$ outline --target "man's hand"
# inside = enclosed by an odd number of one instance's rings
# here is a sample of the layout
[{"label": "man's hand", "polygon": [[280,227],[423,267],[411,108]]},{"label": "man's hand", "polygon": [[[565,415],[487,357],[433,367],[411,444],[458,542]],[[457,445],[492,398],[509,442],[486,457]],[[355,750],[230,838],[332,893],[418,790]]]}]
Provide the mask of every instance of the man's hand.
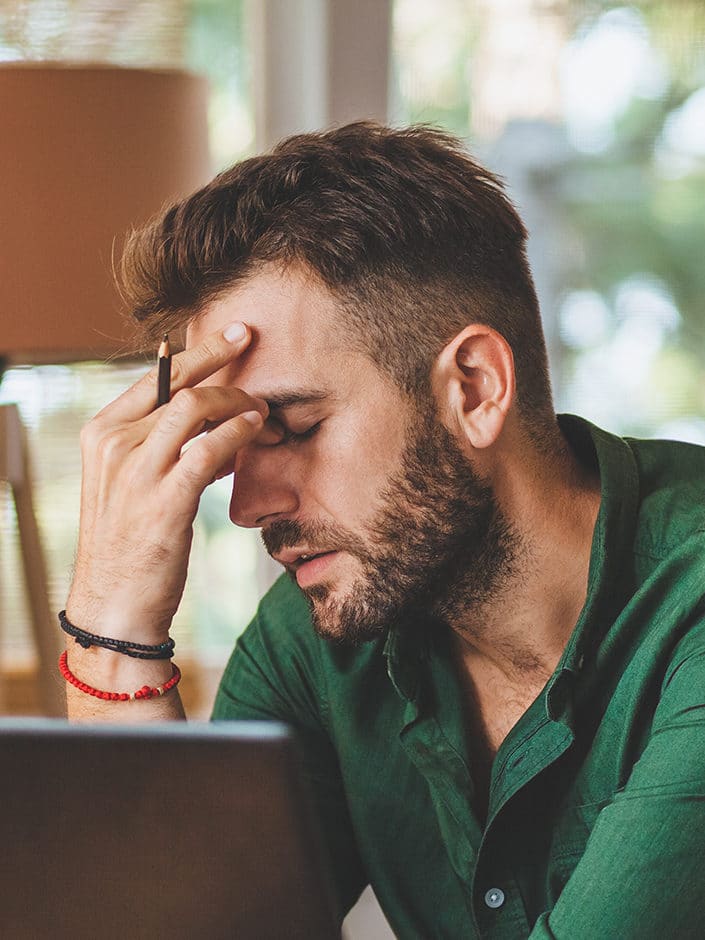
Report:
[{"label": "man's hand", "polygon": [[[91,633],[150,644],[164,642],[183,591],[192,537],[192,526],[203,489],[234,464],[235,454],[261,431],[268,410],[266,403],[238,389],[199,384],[241,354],[250,343],[250,331],[241,324],[233,324],[193,348],[174,357],[172,364],[172,401],[155,411],[158,369],[154,369],[104,409],[82,430],[83,477],[78,548],[73,582],[67,604],[68,620]],[[69,647],[70,660],[82,666],[81,680],[91,683],[94,677],[121,678],[124,684],[130,676],[151,675],[171,671],[168,662],[147,663],[94,648],[83,652],[73,645]],[[184,445],[206,432],[185,450]]]}]

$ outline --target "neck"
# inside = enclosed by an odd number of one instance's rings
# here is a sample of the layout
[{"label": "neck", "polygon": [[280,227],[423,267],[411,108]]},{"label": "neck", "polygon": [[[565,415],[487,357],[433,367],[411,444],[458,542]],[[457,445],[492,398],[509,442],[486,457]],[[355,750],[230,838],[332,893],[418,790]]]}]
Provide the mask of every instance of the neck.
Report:
[{"label": "neck", "polygon": [[515,533],[518,550],[506,575],[493,593],[476,608],[451,622],[456,653],[466,671],[491,673],[511,684],[527,682],[543,684],[553,672],[563,652],[585,602],[592,538],[600,502],[599,476],[581,466],[564,444],[557,459],[535,455],[528,459],[524,450],[519,460],[502,459],[502,478],[493,481],[498,502]]}]

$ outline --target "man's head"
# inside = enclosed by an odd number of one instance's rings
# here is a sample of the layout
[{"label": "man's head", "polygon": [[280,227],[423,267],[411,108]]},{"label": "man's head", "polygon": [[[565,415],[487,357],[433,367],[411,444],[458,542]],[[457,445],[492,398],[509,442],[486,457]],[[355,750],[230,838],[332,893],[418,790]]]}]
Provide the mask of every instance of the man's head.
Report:
[{"label": "man's head", "polygon": [[522,440],[548,440],[556,433],[538,310],[524,251],[525,229],[494,177],[471,161],[452,138],[423,128],[398,131],[360,123],[320,135],[305,135],[283,142],[272,154],[249,160],[224,173],[134,238],[124,260],[124,288],[149,338],[186,323],[189,346],[234,318],[247,321],[256,339],[245,357],[212,378],[218,385],[236,385],[268,401],[278,434],[258,440],[237,454],[230,517],[238,524],[261,527],[268,551],[285,564],[308,596],[321,634],[339,639],[362,640],[418,613],[452,621],[493,595],[513,565],[519,541],[496,500],[486,465],[474,455],[493,446],[509,412]]},{"label": "man's head", "polygon": [[283,141],[270,153],[237,164],[132,237],[123,257],[122,289],[151,346],[161,332],[188,323],[196,313],[268,262],[305,267],[339,300],[338,327],[409,395],[428,401],[430,367],[440,351],[468,323],[484,323],[500,332],[513,351],[517,383],[517,406],[528,435],[536,440],[555,428],[545,348],[537,301],[525,253],[526,230],[497,178],[472,160],[458,141],[440,131],[422,127],[395,130],[371,123],[356,123],[323,133],[299,135]]},{"label": "man's head", "polygon": [[[300,583],[309,601],[317,633],[327,639],[352,645],[377,638],[390,627],[407,628],[413,624],[434,621],[463,624],[471,632],[466,618],[491,598],[514,569],[521,542],[500,509],[490,486],[475,473],[452,436],[432,412],[420,416],[418,425],[407,431],[399,462],[370,502],[363,525],[282,518],[274,521],[261,532],[269,554],[289,559],[288,574]],[[339,574],[336,579],[335,565],[343,553],[355,559],[354,576],[341,591]],[[298,553],[302,545],[325,554],[302,568]]]}]

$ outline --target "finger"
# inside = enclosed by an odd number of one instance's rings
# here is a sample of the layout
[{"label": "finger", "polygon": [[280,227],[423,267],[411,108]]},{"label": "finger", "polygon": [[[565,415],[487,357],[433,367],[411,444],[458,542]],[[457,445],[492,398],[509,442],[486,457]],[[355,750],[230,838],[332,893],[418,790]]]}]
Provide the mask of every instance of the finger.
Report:
[{"label": "finger", "polygon": [[[238,321],[209,336],[199,344],[174,356],[171,365],[171,396],[183,388],[192,387],[225,366],[230,361],[244,352],[251,340],[251,331],[247,325]],[[158,367],[155,367],[98,414],[97,419],[101,422],[115,423],[134,421],[144,417],[155,409],[157,397]]]},{"label": "finger", "polygon": [[263,421],[261,413],[254,411],[249,411],[227,421],[205,435],[184,452],[170,476],[173,484],[199,494],[220,474],[223,475],[223,468],[234,463],[235,456],[240,449],[252,441],[262,429]]},{"label": "finger", "polygon": [[141,457],[152,472],[163,473],[170,469],[179,459],[184,445],[207,429],[211,435],[216,427],[246,412],[255,411],[261,415],[260,429],[269,412],[265,400],[254,398],[239,388],[216,386],[184,388],[177,392],[173,399],[159,413],[159,419],[145,441]]},{"label": "finger", "polygon": [[[282,442],[284,435],[284,430],[281,424],[271,417],[265,420],[263,427],[254,439],[259,446],[273,446]],[[234,472],[234,463],[232,457],[228,457],[224,464],[219,468],[215,475],[215,479],[218,480],[225,478]]]},{"label": "finger", "polygon": [[257,443],[263,446],[273,446],[281,443],[285,435],[285,431],[283,426],[280,421],[270,416],[266,419],[262,429],[257,438]]}]

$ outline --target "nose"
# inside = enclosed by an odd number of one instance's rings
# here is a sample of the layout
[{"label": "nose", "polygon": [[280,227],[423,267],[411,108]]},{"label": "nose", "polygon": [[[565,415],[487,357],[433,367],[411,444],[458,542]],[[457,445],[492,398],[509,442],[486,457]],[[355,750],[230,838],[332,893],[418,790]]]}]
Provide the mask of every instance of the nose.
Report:
[{"label": "nose", "polygon": [[232,522],[238,526],[250,528],[260,527],[279,518],[291,517],[297,513],[299,506],[298,492],[291,479],[291,462],[282,451],[255,443],[238,452],[236,459],[229,515]]}]

